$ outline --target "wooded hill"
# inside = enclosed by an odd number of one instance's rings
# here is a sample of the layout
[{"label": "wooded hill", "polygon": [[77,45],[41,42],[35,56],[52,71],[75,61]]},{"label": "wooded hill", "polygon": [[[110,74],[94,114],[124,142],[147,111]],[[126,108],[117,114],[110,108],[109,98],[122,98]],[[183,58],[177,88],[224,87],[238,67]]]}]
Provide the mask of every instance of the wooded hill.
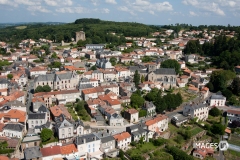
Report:
[{"label": "wooded hill", "polygon": [[[40,38],[44,38],[56,41],[56,42],[60,42],[63,40],[66,42],[70,42],[71,38],[75,38],[75,32],[82,30],[85,31],[86,36],[89,43],[105,43],[109,42],[113,43],[120,44],[125,41],[125,36],[136,37],[146,36],[150,36],[150,33],[155,31],[161,27],[154,26],[150,26],[138,23],[130,22],[121,22],[105,21],[98,19],[77,19],[74,23],[70,23],[58,25],[49,25],[43,24],[25,25],[28,26],[24,29],[19,29],[15,27],[9,27],[0,29],[0,41],[13,42],[18,42],[24,39],[33,39],[37,40]],[[116,35],[110,34],[111,32],[116,33]]]}]

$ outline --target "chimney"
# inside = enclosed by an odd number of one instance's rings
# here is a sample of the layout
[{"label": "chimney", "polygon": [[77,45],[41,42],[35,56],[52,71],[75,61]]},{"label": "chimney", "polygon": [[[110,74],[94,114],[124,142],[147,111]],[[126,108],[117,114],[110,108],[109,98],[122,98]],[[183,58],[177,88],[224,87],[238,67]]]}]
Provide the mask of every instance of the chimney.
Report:
[{"label": "chimney", "polygon": [[84,137],[83,141],[84,145],[86,143],[86,139]]},{"label": "chimney", "polygon": [[94,140],[96,141],[96,136],[94,136]]}]

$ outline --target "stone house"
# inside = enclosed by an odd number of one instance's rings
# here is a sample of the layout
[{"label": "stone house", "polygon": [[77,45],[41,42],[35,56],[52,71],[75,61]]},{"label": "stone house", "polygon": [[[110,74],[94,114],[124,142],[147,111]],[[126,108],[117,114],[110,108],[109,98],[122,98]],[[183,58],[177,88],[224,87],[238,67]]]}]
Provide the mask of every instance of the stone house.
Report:
[{"label": "stone house", "polygon": [[129,109],[125,111],[124,114],[124,118],[126,119],[131,123],[138,122],[139,114],[139,112],[135,109]]},{"label": "stone house", "polygon": [[158,69],[149,73],[148,76],[148,81],[155,82],[160,82],[163,87],[167,88],[172,87],[176,87],[176,79],[177,75],[176,74],[175,69],[169,68],[162,68]]}]

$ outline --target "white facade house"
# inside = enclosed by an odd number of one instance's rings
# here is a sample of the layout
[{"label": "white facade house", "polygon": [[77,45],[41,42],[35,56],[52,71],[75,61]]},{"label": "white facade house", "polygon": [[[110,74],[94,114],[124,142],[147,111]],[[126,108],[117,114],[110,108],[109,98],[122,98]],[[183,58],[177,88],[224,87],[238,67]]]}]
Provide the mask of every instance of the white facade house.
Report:
[{"label": "white facade house", "polygon": [[100,146],[101,140],[95,135],[91,133],[90,134],[86,134],[81,136],[76,137],[75,142],[74,142],[77,147],[79,156],[84,157],[84,156],[89,158],[86,159],[90,159],[90,157],[95,157],[101,159],[102,159],[102,154],[103,154],[100,150]]},{"label": "white facade house", "polygon": [[28,128],[34,129],[36,126],[41,126],[47,123],[48,119],[47,117],[47,113],[46,112],[44,113],[32,113],[28,114]]},{"label": "white facade house", "polygon": [[118,149],[127,150],[129,145],[130,145],[131,141],[131,135],[127,132],[123,132],[119,134],[117,134],[113,136],[116,142],[116,146]]},{"label": "white facade house", "polygon": [[234,121],[240,121],[240,110],[238,109],[234,110],[227,110],[227,112],[228,122],[231,123]]},{"label": "white facade house", "polygon": [[210,101],[210,106],[225,106],[226,101],[226,97],[225,97],[222,95],[217,93],[216,95],[212,95]]},{"label": "white facade house", "polygon": [[2,132],[0,132],[0,135],[4,137],[4,136],[9,137],[15,138],[14,137],[22,139],[25,131],[25,126],[19,123],[8,123],[7,125],[6,123],[2,130]]},{"label": "white facade house", "polygon": [[192,103],[194,104],[186,104],[188,105],[184,106],[183,115],[186,116],[190,116],[192,118],[197,118],[197,120],[206,120],[208,117],[209,111],[209,107],[205,104],[198,104]]}]

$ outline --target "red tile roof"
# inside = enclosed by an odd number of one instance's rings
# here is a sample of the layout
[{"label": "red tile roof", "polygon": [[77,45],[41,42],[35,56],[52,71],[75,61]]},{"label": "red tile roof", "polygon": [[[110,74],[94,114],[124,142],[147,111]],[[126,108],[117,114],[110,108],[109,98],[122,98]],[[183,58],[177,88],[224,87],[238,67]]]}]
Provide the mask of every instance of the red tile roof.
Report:
[{"label": "red tile roof", "polygon": [[119,134],[117,134],[113,136],[115,140],[119,141],[118,142],[131,137],[131,135],[127,132],[123,132]]},{"label": "red tile roof", "polygon": [[59,146],[53,146],[51,147],[41,148],[41,152],[43,156],[44,157],[48,157],[49,156],[61,154],[61,147]]},{"label": "red tile roof", "polygon": [[61,154],[66,155],[72,153],[78,152],[78,151],[75,145],[73,144],[68,144],[70,145],[61,146]]}]

